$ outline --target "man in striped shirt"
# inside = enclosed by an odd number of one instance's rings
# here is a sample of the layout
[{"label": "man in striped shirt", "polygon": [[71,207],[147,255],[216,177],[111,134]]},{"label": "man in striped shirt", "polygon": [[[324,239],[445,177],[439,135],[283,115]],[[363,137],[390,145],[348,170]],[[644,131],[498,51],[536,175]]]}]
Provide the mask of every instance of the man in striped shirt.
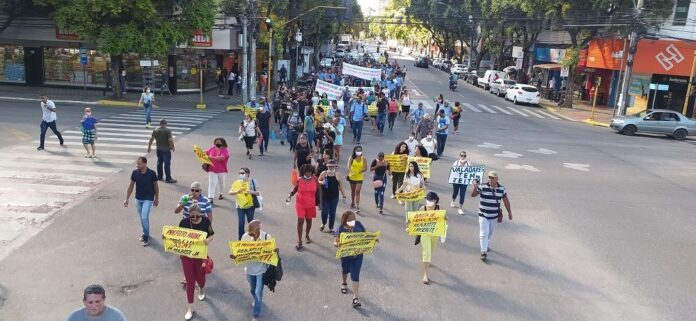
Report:
[{"label": "man in striped shirt", "polygon": [[213,218],[213,214],[212,209],[213,205],[213,201],[202,195],[202,188],[200,182],[194,181],[191,185],[191,193],[183,195],[180,199],[178,204],[174,211],[175,214],[181,213],[183,209],[183,218],[189,218],[189,207],[194,203],[192,202],[197,202],[200,208],[200,214],[208,218],[212,222]]},{"label": "man in striped shirt", "polygon": [[500,214],[500,221],[502,221],[502,211],[500,206],[502,201],[508,213],[509,220],[512,220],[512,213],[510,204],[505,187],[499,184],[497,172],[491,170],[488,174],[488,182],[483,184],[479,185],[478,181],[474,181],[474,186],[471,197],[481,196],[479,208],[480,245],[481,255],[481,260],[486,262],[490,239],[498,222],[498,217]]}]

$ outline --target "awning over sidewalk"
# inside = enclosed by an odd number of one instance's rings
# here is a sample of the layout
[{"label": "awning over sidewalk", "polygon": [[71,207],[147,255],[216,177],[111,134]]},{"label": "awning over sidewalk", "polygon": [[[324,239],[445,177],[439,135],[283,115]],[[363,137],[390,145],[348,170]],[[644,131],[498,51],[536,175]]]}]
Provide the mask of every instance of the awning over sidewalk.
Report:
[{"label": "awning over sidewalk", "polygon": [[534,65],[533,68],[548,69],[552,70],[556,70],[556,69],[560,70],[562,66],[559,64],[537,64],[539,65]]}]

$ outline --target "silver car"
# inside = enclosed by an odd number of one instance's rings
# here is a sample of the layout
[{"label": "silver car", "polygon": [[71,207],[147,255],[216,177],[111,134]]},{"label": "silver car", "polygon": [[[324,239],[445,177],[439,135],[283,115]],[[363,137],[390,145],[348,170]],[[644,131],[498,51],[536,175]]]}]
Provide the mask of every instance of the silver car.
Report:
[{"label": "silver car", "polygon": [[505,95],[508,89],[512,88],[517,84],[514,80],[502,79],[498,79],[490,84],[490,87],[489,92],[492,94],[496,94],[497,96],[501,96]]},{"label": "silver car", "polygon": [[644,111],[633,115],[616,117],[611,120],[610,127],[618,132],[629,136],[633,135],[637,132],[641,132],[663,134],[670,136],[678,140],[684,140],[690,135],[696,135],[696,121],[693,120],[676,111],[660,109],[655,109]]}]

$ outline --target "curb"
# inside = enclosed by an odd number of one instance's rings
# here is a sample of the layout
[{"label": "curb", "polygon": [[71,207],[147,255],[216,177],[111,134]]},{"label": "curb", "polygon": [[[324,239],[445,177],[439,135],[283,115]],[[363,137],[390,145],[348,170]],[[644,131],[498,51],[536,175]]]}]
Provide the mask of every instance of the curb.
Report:
[{"label": "curb", "polygon": [[[51,99],[53,102],[60,103],[84,104],[89,105],[95,105],[100,103],[97,101],[87,101],[69,100],[55,99]],[[2,100],[19,101],[33,101],[38,102],[41,100],[33,98],[15,97],[0,96],[1,101]]]},{"label": "curb", "polygon": [[225,107],[226,112],[227,111],[242,111],[244,107],[244,105],[229,105]]},{"label": "curb", "polygon": [[609,128],[609,123],[599,122],[589,119],[587,119],[583,121],[583,122],[590,125],[602,127]]},{"label": "curb", "polygon": [[[139,107],[138,104],[139,103],[126,101],[110,100],[98,100],[100,101],[96,102],[97,104],[106,106],[117,107]],[[153,105],[153,108],[158,109],[156,108],[161,108],[157,105]]]}]

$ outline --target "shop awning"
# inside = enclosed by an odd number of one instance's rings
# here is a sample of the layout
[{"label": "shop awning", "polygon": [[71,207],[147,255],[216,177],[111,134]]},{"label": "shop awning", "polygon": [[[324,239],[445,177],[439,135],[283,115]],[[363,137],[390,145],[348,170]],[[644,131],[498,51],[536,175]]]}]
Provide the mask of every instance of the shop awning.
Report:
[{"label": "shop awning", "polygon": [[540,64],[532,66],[535,68],[546,69],[550,69],[555,70],[553,69],[558,69],[560,70],[562,66],[559,64]]}]

